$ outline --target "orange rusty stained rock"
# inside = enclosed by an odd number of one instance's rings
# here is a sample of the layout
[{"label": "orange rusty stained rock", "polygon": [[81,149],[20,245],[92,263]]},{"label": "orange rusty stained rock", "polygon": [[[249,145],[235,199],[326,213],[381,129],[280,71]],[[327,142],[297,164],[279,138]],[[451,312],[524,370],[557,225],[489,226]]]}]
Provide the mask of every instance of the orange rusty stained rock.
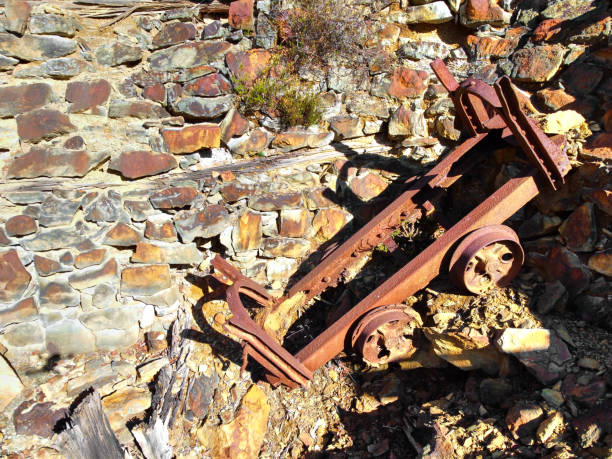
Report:
[{"label": "orange rusty stained rock", "polygon": [[230,26],[236,29],[252,30],[254,26],[254,0],[238,0],[230,3],[229,12],[229,17],[228,17]]},{"label": "orange rusty stained rock", "polygon": [[599,135],[593,136],[583,148],[581,152],[581,156],[584,156],[590,159],[599,160],[612,160],[612,133],[600,133]]},{"label": "orange rusty stained rock", "polygon": [[310,225],[310,212],[305,209],[285,209],[280,211],[280,224],[279,233],[281,236],[292,237],[303,237]]},{"label": "orange rusty stained rock", "polygon": [[290,151],[306,147],[315,148],[327,145],[333,140],[334,134],[330,132],[321,132],[317,133],[308,131],[292,129],[292,130],[277,134],[272,142],[272,146],[280,149],[284,151]]},{"label": "orange rusty stained rock", "polygon": [[70,121],[69,117],[59,111],[51,109],[36,109],[16,117],[18,134],[21,140],[37,142],[44,139],[50,139],[76,130],[77,128]]},{"label": "orange rusty stained rock", "polygon": [[67,84],[65,96],[66,101],[71,103],[68,111],[71,113],[78,113],[104,104],[107,100],[111,91],[111,87],[108,81],[100,79],[92,81],[80,81],[70,82]]},{"label": "orange rusty stained rock", "polygon": [[149,151],[131,151],[122,153],[118,156],[111,160],[108,168],[119,172],[126,178],[134,179],[163,173],[173,169],[177,166],[177,161],[171,154],[157,153]]},{"label": "orange rusty stained rock", "polygon": [[588,267],[592,270],[609,277],[612,277],[612,250],[607,250],[602,252],[596,253],[589,258],[588,263]]},{"label": "orange rusty stained rock", "polygon": [[471,56],[477,59],[482,59],[491,57],[498,58],[502,58],[510,56],[518,44],[518,38],[513,38],[491,37],[485,36],[481,37],[470,35],[467,38],[468,49]]},{"label": "orange rusty stained rock", "polygon": [[24,293],[30,282],[31,276],[24,267],[18,255],[16,250],[12,249],[10,251],[0,252],[0,302],[13,302],[19,300],[22,294]]},{"label": "orange rusty stained rock", "polygon": [[608,215],[612,215],[612,191],[601,189],[603,190],[595,190],[589,193],[586,197],[587,200],[594,203],[597,207]]},{"label": "orange rusty stained rock", "polygon": [[108,157],[108,153],[100,152],[90,154],[84,151],[72,151],[52,149],[46,146],[41,147],[33,147],[28,153],[15,157],[10,164],[7,173],[7,178],[18,178],[53,177],[82,177],[91,169]]},{"label": "orange rusty stained rock", "polygon": [[20,301],[11,307],[0,311],[0,326],[4,327],[9,324],[16,322],[22,322],[37,315],[38,311],[36,304],[33,297],[31,297]]},{"label": "orange rusty stained rock", "polygon": [[265,393],[259,386],[253,384],[244,396],[234,419],[230,422],[220,426],[213,431],[212,438],[207,440],[211,445],[211,457],[216,458],[233,458],[242,459],[257,458],[266,434],[270,410],[270,406]]},{"label": "orange rusty stained rock", "polygon": [[165,144],[169,152],[177,154],[194,152],[203,148],[217,148],[220,146],[221,132],[219,125],[208,123],[199,124],[178,129],[170,128],[161,130],[161,134]]},{"label": "orange rusty stained rock", "polygon": [[309,240],[300,238],[278,237],[269,237],[264,240],[261,249],[262,256],[272,258],[282,257],[295,258],[301,258],[308,254],[311,244]]},{"label": "orange rusty stained rock", "polygon": [[151,195],[149,200],[153,206],[158,209],[163,209],[182,208],[190,204],[194,200],[197,195],[197,190],[192,187],[171,187],[166,189],[156,192]]},{"label": "orange rusty stained rock", "polygon": [[338,116],[330,119],[330,127],[336,135],[336,139],[339,140],[363,136],[363,132],[364,122],[361,118],[353,116]]},{"label": "orange rusty stained rock", "polygon": [[354,178],[351,182],[350,187],[357,197],[358,197],[363,201],[368,201],[381,193],[388,187],[388,183],[378,175],[373,173],[368,173],[362,176]]},{"label": "orange rusty stained rock", "polygon": [[34,233],[37,231],[38,227],[36,221],[33,217],[25,215],[20,215],[9,218],[5,224],[6,233],[10,236],[22,236]]},{"label": "orange rusty stained rock", "polygon": [[150,239],[163,241],[168,242],[173,242],[177,240],[177,235],[176,230],[172,221],[165,222],[160,224],[154,223],[147,219],[144,234],[146,238]]},{"label": "orange rusty stained rock", "polygon": [[232,152],[241,155],[252,155],[260,153],[268,146],[270,139],[269,135],[265,129],[258,128],[248,134],[246,139],[236,139],[237,141],[232,143],[231,148]]},{"label": "orange rusty stained rock", "polygon": [[336,198],[334,192],[328,188],[317,188],[306,191],[306,200],[307,206],[309,210],[315,210],[320,208],[337,206]]},{"label": "orange rusty stained rock", "polygon": [[0,86],[0,118],[10,117],[39,108],[50,102],[53,97],[52,89],[50,85],[45,83],[36,83],[17,86]]},{"label": "orange rusty stained rock", "polygon": [[165,261],[165,253],[163,249],[153,244],[141,241],[137,244],[135,253],[131,256],[131,261],[135,263],[149,263],[147,264],[164,263]]},{"label": "orange rusty stained rock", "polygon": [[248,129],[248,122],[236,109],[231,109],[223,120],[220,125],[221,133],[221,139],[226,142],[233,137],[242,135],[246,133]]},{"label": "orange rusty stained rock", "polygon": [[595,221],[595,216],[592,203],[585,203],[576,208],[568,218],[563,223],[559,228],[559,232],[570,250],[582,252],[587,251],[592,251],[597,238],[597,229]]},{"label": "orange rusty stained rock", "polygon": [[562,74],[561,78],[567,91],[571,93],[579,96],[588,94],[594,91],[604,76],[604,72],[597,67],[588,65],[572,65]]},{"label": "orange rusty stained rock", "polygon": [[327,240],[331,238],[343,228],[348,222],[350,216],[344,211],[340,209],[330,208],[325,208],[319,210],[315,216],[312,223],[313,228],[317,236],[323,240]]},{"label": "orange rusty stained rock", "polygon": [[166,91],[165,86],[161,83],[157,83],[152,85],[145,87],[143,91],[143,97],[147,99],[152,100],[156,102],[162,103],[162,104],[166,102]]},{"label": "orange rusty stained rock", "polygon": [[398,98],[413,98],[418,97],[424,93],[427,87],[428,74],[426,72],[405,68],[400,68],[395,70],[391,78],[391,84],[388,90],[388,95]]},{"label": "orange rusty stained rock", "polygon": [[233,236],[233,245],[235,250],[241,252],[241,251],[254,250],[260,247],[262,239],[262,219],[261,214],[246,209],[239,218],[237,226],[234,227]]},{"label": "orange rusty stained rock", "polygon": [[530,39],[532,42],[548,41],[552,38],[562,30],[562,25],[563,19],[546,19],[541,22],[535,29]]},{"label": "orange rusty stained rock", "polygon": [[467,0],[463,7],[464,9],[462,16],[461,14],[462,24],[474,27],[485,23],[495,25],[502,25],[508,21],[510,14],[505,12],[498,4],[496,0]]},{"label": "orange rusty stained rock", "polygon": [[61,267],[57,261],[44,257],[35,254],[34,259],[35,267],[39,275],[45,277],[56,273],[60,271]]},{"label": "orange rusty stained rock", "polygon": [[576,254],[565,248],[557,246],[552,248],[545,262],[545,277],[550,281],[560,280],[573,297],[574,296],[585,290],[588,286],[592,275]]},{"label": "orange rusty stained rock", "polygon": [[220,193],[224,199],[227,203],[232,203],[249,196],[253,195],[257,188],[256,185],[244,184],[237,182],[231,182],[219,188]]},{"label": "orange rusty stained rock", "polygon": [[561,66],[566,49],[559,45],[543,45],[530,48],[523,48],[514,53],[512,60],[515,65],[512,74],[513,79],[520,81],[531,82],[544,82],[549,80],[554,76]]},{"label": "orange rusty stained rock", "polygon": [[226,62],[233,76],[247,85],[251,85],[257,77],[268,68],[272,55],[270,51],[263,49],[254,49],[246,51],[229,52],[226,57]]},{"label": "orange rusty stained rock", "polygon": [[556,89],[546,88],[536,92],[536,98],[544,104],[548,108],[552,110],[569,109],[576,101],[575,97],[567,93],[562,89]]},{"label": "orange rusty stained rock", "polygon": [[3,228],[1,226],[0,228],[0,246],[5,246],[10,245],[11,241],[8,238]]},{"label": "orange rusty stained rock", "polygon": [[107,232],[104,242],[107,245],[124,247],[135,246],[141,239],[141,235],[134,229],[128,225],[120,222],[115,225],[111,230]]},{"label": "orange rusty stained rock", "polygon": [[104,260],[107,250],[103,248],[99,248],[101,249],[96,249],[86,252],[80,254],[75,257],[74,264],[78,269],[84,268],[95,265],[101,264]]},{"label": "orange rusty stained rock", "polygon": [[121,293],[124,295],[140,295],[149,296],[171,287],[169,265],[148,265],[150,266],[134,267],[125,268],[121,274]]},{"label": "orange rusty stained rock", "polygon": [[204,97],[212,97],[225,94],[229,94],[232,90],[232,86],[229,80],[219,73],[214,73],[196,79],[184,85],[183,89],[185,94]]}]

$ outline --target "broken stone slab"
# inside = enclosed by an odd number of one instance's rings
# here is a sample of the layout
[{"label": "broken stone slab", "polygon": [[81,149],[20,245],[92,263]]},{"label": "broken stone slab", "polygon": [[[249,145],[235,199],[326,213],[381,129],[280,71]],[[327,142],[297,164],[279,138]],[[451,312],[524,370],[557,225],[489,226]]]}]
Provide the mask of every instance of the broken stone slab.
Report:
[{"label": "broken stone slab", "polygon": [[21,241],[21,245],[24,249],[37,252],[74,247],[87,240],[86,236],[81,234],[73,228],[58,228],[54,229],[40,231],[34,238]]},{"label": "broken stone slab", "polygon": [[[121,213],[120,207],[121,205],[121,195],[113,190],[108,190],[105,195],[98,196],[89,207],[85,201],[83,205],[85,212],[85,220],[93,222],[112,222],[117,221]],[[92,198],[95,198],[95,194]]]},{"label": "broken stone slab", "polygon": [[195,27],[192,23],[178,22],[165,24],[153,38],[151,44],[150,49],[154,50],[182,43],[186,41],[194,40],[196,37],[197,31]]},{"label": "broken stone slab", "polygon": [[74,40],[53,35],[31,35],[27,34],[19,37],[4,33],[0,33],[0,52],[5,55],[28,61],[43,61],[52,58],[63,57],[73,53],[77,50],[77,44]]},{"label": "broken stone slab", "polygon": [[20,301],[8,308],[0,310],[0,327],[5,327],[10,324],[22,322],[35,318],[38,314],[38,309],[34,296]]},{"label": "broken stone slab", "polygon": [[443,1],[436,1],[428,4],[412,6],[407,7],[403,10],[393,12],[388,15],[388,20],[400,24],[411,24],[420,23],[437,24],[450,21],[454,18],[447,4]]},{"label": "broken stone slab", "polygon": [[186,43],[173,46],[152,53],[147,59],[153,72],[160,72],[173,71],[191,68],[212,62],[222,57],[228,52],[231,47],[230,43],[220,39],[220,41],[213,41]]},{"label": "broken stone slab", "polygon": [[117,42],[103,44],[98,47],[95,52],[96,59],[99,64],[110,66],[116,66],[124,64],[139,62],[142,58],[143,53],[141,48],[139,46],[127,43],[116,41]]},{"label": "broken stone slab", "polygon": [[70,104],[68,111],[71,113],[77,113],[103,105],[107,101],[111,91],[110,83],[107,80],[101,79],[90,81],[77,81],[68,83],[66,89],[65,98]]},{"label": "broken stone slab", "polygon": [[131,179],[136,179],[148,176],[157,175],[171,170],[177,167],[177,161],[172,155],[147,151],[130,151],[122,153],[111,160],[107,169],[119,172],[123,177]]},{"label": "broken stone slab", "polygon": [[272,53],[264,49],[252,49],[250,50],[227,53],[226,59],[226,63],[233,77],[242,82],[249,87],[269,66],[269,62],[272,57]]},{"label": "broken stone slab", "polygon": [[221,130],[218,125],[210,123],[202,123],[181,128],[166,128],[161,130],[161,134],[168,152],[175,154],[191,153],[204,148],[220,148]]},{"label": "broken stone slab", "polygon": [[76,130],[76,126],[71,123],[68,116],[59,111],[50,109],[37,109],[26,113],[22,114],[16,116],[18,133],[21,139],[25,141],[36,142],[43,140],[49,140],[55,137],[63,135]]},{"label": "broken stone slab", "polygon": [[162,265],[153,265],[124,268],[121,274],[121,294],[133,296],[150,296],[168,288],[171,286],[169,266],[166,264]]},{"label": "broken stone slab", "polygon": [[142,236],[141,233],[129,225],[120,222],[115,225],[107,232],[103,244],[118,247],[132,247],[142,240]]},{"label": "broken stone slab", "polygon": [[132,117],[140,119],[155,119],[166,118],[170,116],[166,109],[158,103],[152,101],[144,100],[135,101],[127,100],[114,99],[110,101],[108,114],[109,118],[117,118]]},{"label": "broken stone slab", "polygon": [[8,362],[3,356],[0,356],[0,379],[2,382],[3,389],[0,393],[0,410],[4,411],[7,406],[20,394],[23,388],[23,385],[20,379]]},{"label": "broken stone slab", "polygon": [[0,303],[12,303],[21,299],[22,295],[26,290],[31,280],[31,276],[22,263],[18,255],[17,250],[13,249],[6,251],[0,251]]},{"label": "broken stone slab", "polygon": [[52,309],[62,309],[76,306],[80,304],[80,296],[79,292],[70,286],[65,276],[55,276],[45,279],[39,279],[38,283],[39,285],[38,301],[41,307]]},{"label": "broken stone slab", "polygon": [[29,152],[13,158],[9,163],[7,174],[7,178],[64,177],[83,177],[92,169],[108,158],[111,154],[104,152],[82,151],[74,151],[44,146],[37,146],[31,148]]},{"label": "broken stone slab", "polygon": [[0,86],[0,118],[13,117],[19,114],[27,112],[41,107],[52,101],[54,96],[51,85],[44,83],[36,83],[17,86]]},{"label": "broken stone slab", "polygon": [[594,207],[592,203],[584,203],[575,209],[569,217],[563,222],[559,228],[559,232],[564,241],[569,249],[575,252],[590,252],[594,250],[598,238],[597,225],[596,227]]},{"label": "broken stone slab", "polygon": [[192,242],[196,237],[207,238],[211,238],[220,234],[225,228],[229,226],[230,220],[229,214],[225,208],[219,205],[209,205],[198,211],[194,212],[193,211],[178,213],[175,219],[175,225],[183,243]]},{"label": "broken stone slab", "polygon": [[486,335],[480,334],[474,330],[467,332],[445,332],[429,327],[423,329],[426,338],[430,341],[433,351],[438,357],[463,370],[468,370],[481,369],[491,375],[497,375],[505,363],[505,357],[495,347]]},{"label": "broken stone slab", "polygon": [[5,16],[2,26],[8,31],[21,35],[25,32],[32,7],[27,1],[17,0],[7,0],[4,5],[5,6],[4,10]]},{"label": "broken stone slab", "polygon": [[[268,420],[270,412],[270,406],[265,393],[258,385],[253,384],[242,399],[235,417],[231,422],[220,426],[212,432],[211,447],[211,455],[218,458],[225,457],[257,457],[262,446],[267,429]],[[205,433],[199,430],[198,434]]]},{"label": "broken stone slab", "polygon": [[405,106],[401,106],[396,110],[395,110],[389,121],[388,131],[390,136],[426,137],[428,136],[427,125],[424,115],[424,111],[419,109],[413,110]]},{"label": "broken stone slab", "polygon": [[94,352],[96,347],[94,334],[78,320],[60,318],[60,320],[53,321],[45,326],[45,336],[46,346],[49,352],[53,354],[65,355],[76,354],[84,354]]},{"label": "broken stone slab", "polygon": [[512,78],[518,81],[531,82],[542,82],[549,81],[557,72],[560,68],[562,64],[565,51],[563,47],[559,45],[544,45],[542,46],[536,46],[532,48],[524,48],[515,52],[511,59],[514,64],[512,72]]},{"label": "broken stone slab", "polygon": [[372,116],[383,119],[389,118],[389,104],[387,100],[369,95],[368,93],[358,92],[348,92],[345,97],[345,103],[348,111],[357,115]]},{"label": "broken stone slab", "polygon": [[312,148],[322,147],[329,144],[334,138],[334,134],[331,132],[314,132],[310,130],[293,129],[277,135],[272,142],[272,146],[279,149],[284,152],[292,151],[298,149],[307,147]]},{"label": "broken stone slab", "polygon": [[221,96],[207,98],[191,96],[184,97],[180,99],[172,104],[172,109],[176,114],[184,116],[187,119],[214,119],[228,112],[233,106],[234,95],[225,95]]},{"label": "broken stone slab", "polygon": [[232,93],[232,86],[229,80],[219,73],[214,73],[200,77],[188,83],[183,86],[183,94],[202,97],[214,97]]},{"label": "broken stone slab", "polygon": [[103,248],[99,249],[95,249],[80,253],[75,257],[74,262],[74,267],[81,269],[93,266],[99,265],[106,259],[107,249]]},{"label": "broken stone slab", "polygon": [[30,17],[28,26],[30,33],[41,35],[57,35],[65,37],[73,37],[76,30],[76,25],[75,21],[72,17],[53,14],[35,14]]},{"label": "broken stone slab", "polygon": [[33,217],[26,215],[18,215],[9,218],[5,223],[5,231],[8,236],[23,236],[28,235],[34,233],[38,230],[38,226],[36,221]]},{"label": "broken stone slab", "polygon": [[234,226],[232,233],[232,244],[235,251],[240,252],[259,249],[262,241],[262,217],[261,213],[251,211],[247,209],[242,213],[238,219],[237,225]]},{"label": "broken stone slab", "polygon": [[69,284],[75,289],[82,290],[104,283],[112,283],[116,280],[118,271],[118,266],[115,259],[111,259],[103,267],[94,266],[88,267],[71,274],[68,279]]},{"label": "broken stone slab", "polygon": [[16,434],[32,436],[34,435],[45,438],[51,438],[54,433],[54,427],[60,420],[66,416],[68,412],[68,408],[60,408],[51,402],[44,402],[40,403],[33,400],[26,400],[17,407],[13,414],[13,422]]},{"label": "broken stone slab", "polygon": [[60,199],[52,195],[44,200],[40,208],[40,214],[38,218],[38,222],[41,226],[48,227],[67,225],[71,223],[74,216],[81,205],[81,200]]},{"label": "broken stone slab", "polygon": [[510,23],[512,13],[506,11],[498,5],[497,0],[467,0],[459,9],[461,24],[467,27],[476,28],[484,24],[487,24],[500,27],[504,26]]},{"label": "broken stone slab", "polygon": [[175,208],[180,209],[189,206],[194,201],[198,194],[198,192],[195,188],[186,186],[175,186],[153,193],[149,199],[153,207],[157,209],[171,209]]},{"label": "broken stone slab", "polygon": [[156,359],[151,360],[140,365],[136,368],[138,377],[137,381],[143,383],[147,383],[153,380],[161,368],[169,364],[169,361],[167,357],[161,357]]},{"label": "broken stone slab", "polygon": [[146,263],[148,264],[161,263],[185,265],[197,265],[202,262],[203,257],[202,253],[198,250],[195,243],[189,243],[185,244],[177,243],[164,243],[160,241],[155,243],[141,242],[137,244],[135,253],[132,255],[131,260],[134,263]]},{"label": "broken stone slab", "polygon": [[300,238],[278,237],[270,237],[263,240],[263,243],[261,249],[261,254],[263,257],[274,258],[279,257],[296,258],[301,258],[308,254],[312,245],[309,240]]},{"label": "broken stone slab", "polygon": [[548,384],[557,381],[564,373],[564,364],[572,358],[566,345],[553,331],[545,329],[528,329],[508,328],[503,331],[495,343],[499,351],[515,356],[542,384]]}]

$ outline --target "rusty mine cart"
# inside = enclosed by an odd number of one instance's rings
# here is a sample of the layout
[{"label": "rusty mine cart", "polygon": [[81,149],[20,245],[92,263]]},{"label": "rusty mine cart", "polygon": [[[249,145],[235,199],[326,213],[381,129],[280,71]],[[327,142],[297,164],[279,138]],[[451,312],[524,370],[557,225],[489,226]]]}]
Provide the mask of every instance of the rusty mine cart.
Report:
[{"label": "rusty mine cart", "polygon": [[[408,358],[415,352],[414,333],[422,324],[419,314],[401,303],[408,297],[424,287],[444,270],[449,269],[451,280],[474,294],[480,294],[493,286],[505,286],[515,277],[523,262],[524,254],[516,232],[501,224],[547,187],[558,190],[570,168],[569,160],[560,147],[566,140],[561,136],[548,138],[520,108],[520,95],[507,77],[502,77],[492,86],[472,77],[459,84],[439,58],[431,66],[453,101],[458,119],[470,136],[425,174],[406,180],[403,193],[348,239],[325,256],[320,263],[278,299],[272,297],[258,284],[242,275],[239,271],[218,255],[213,261],[214,277],[224,284],[226,299],[233,315],[223,327],[243,343],[243,369],[250,355],[266,369],[268,382],[294,387],[303,386],[313,377],[313,372],[345,349],[357,351],[368,364],[383,364]],[[506,182],[421,252],[349,310],[341,310],[332,324],[293,356],[253,320],[242,304],[241,295],[249,297],[273,314],[285,314],[302,306],[329,287],[337,285],[345,270],[359,265],[364,256],[380,244],[389,242],[393,231],[403,222],[417,220],[434,212],[444,191],[468,172],[475,162],[468,152],[494,131],[519,145],[530,165]]]}]

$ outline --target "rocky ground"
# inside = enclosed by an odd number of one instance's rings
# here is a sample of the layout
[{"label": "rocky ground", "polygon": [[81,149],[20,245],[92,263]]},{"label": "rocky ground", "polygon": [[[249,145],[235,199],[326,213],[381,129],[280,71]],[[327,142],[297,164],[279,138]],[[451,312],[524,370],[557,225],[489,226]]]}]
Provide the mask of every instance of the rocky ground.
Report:
[{"label": "rocky ground", "polygon": [[[168,388],[173,408],[164,425],[172,452],[161,457],[555,457],[612,457],[612,190],[609,167],[612,156],[612,21],[608,2],[593,0],[522,1],[496,0],[309,1],[147,2],[140,3],[0,0],[0,457],[72,457],[65,447],[67,419],[91,389],[100,394],[103,411],[127,456],[150,458],[138,434],[159,411],[163,374],[175,375]],[[252,361],[241,374],[241,346],[222,328],[230,313],[224,300],[210,298],[210,259],[219,253],[275,296],[311,268],[330,244],[343,240],[368,219],[373,209],[397,195],[404,180],[431,167],[460,141],[452,102],[428,65],[439,56],[459,81],[471,75],[490,83],[507,74],[523,93],[523,107],[547,134],[565,134],[572,170],[559,192],[545,191],[507,221],[521,237],[526,263],[512,285],[477,296],[462,294],[444,274],[404,302],[423,318],[416,354],[404,361],[372,368],[351,352],[343,353],[318,370],[304,389],[274,388],[262,380],[263,371]],[[308,305],[285,337],[286,348],[296,352],[323,329],[334,305],[355,304],[401,265],[403,258],[414,256],[444,231],[435,220],[403,225],[393,234],[400,251],[377,247],[359,272]],[[523,160],[515,148],[495,141],[478,151],[486,161],[446,193],[442,217],[452,220],[473,208],[516,171]]]}]

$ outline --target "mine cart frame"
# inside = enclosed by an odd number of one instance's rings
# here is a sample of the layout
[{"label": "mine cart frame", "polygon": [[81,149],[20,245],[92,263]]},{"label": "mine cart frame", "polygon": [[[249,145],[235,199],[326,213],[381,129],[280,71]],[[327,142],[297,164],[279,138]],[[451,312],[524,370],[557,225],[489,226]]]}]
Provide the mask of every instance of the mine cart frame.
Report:
[{"label": "mine cart frame", "polygon": [[[405,182],[405,191],[346,241],[327,253],[317,266],[289,289],[283,298],[273,298],[258,284],[244,276],[234,267],[218,255],[212,262],[216,278],[226,285],[225,296],[233,315],[223,327],[243,342],[244,366],[250,355],[266,369],[268,380],[274,384],[282,383],[292,387],[304,386],[312,377],[313,372],[348,347],[359,351],[366,361],[382,361],[376,351],[382,338],[387,349],[386,362],[415,352],[410,337],[405,334],[406,327],[420,327],[420,317],[410,312],[401,302],[425,286],[445,269],[468,290],[478,294],[486,281],[498,286],[507,285],[520,269],[524,256],[516,235],[510,228],[500,225],[545,188],[559,189],[570,168],[569,160],[561,147],[566,139],[561,136],[549,139],[521,109],[521,95],[504,76],[492,86],[471,77],[459,84],[439,58],[432,64],[433,70],[450,95],[455,106],[457,117],[470,136],[423,176],[412,178]],[[358,263],[359,255],[371,250],[381,243],[390,243],[393,231],[404,221],[415,221],[434,212],[443,191],[462,177],[473,165],[467,154],[491,132],[501,130],[501,137],[517,142],[532,165],[508,181],[352,308],[344,313],[319,335],[294,355],[282,347],[253,320],[243,306],[240,295],[246,295],[271,311],[302,306],[329,287],[337,285],[346,269]]]}]

